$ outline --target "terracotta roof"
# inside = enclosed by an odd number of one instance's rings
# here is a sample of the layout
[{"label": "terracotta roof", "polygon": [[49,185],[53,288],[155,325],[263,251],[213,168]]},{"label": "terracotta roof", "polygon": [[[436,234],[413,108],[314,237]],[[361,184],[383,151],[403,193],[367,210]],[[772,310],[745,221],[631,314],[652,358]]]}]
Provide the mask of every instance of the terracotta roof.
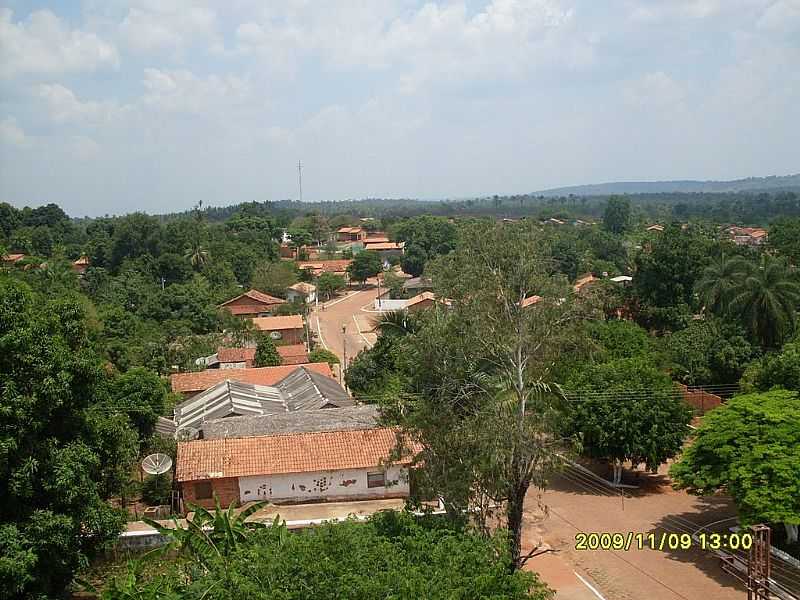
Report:
[{"label": "terracotta roof", "polygon": [[298,268],[303,269],[312,269],[313,271],[328,272],[345,272],[352,262],[352,259],[334,259],[336,260],[314,261],[304,261],[298,262]]},{"label": "terracotta roof", "polygon": [[[198,440],[179,443],[177,451],[176,480],[189,481],[228,477],[298,473],[376,467],[387,461],[396,445],[396,431],[387,427],[362,430],[308,432],[268,436]],[[410,462],[406,459],[400,463]]]},{"label": "terracotta roof", "polygon": [[578,292],[585,286],[593,282],[599,280],[591,274],[589,274],[584,276],[577,280],[573,287],[574,292]]},{"label": "terracotta roof", "polygon": [[428,300],[435,301],[436,298],[433,292],[423,292],[409,299],[408,300],[405,305],[406,308]]},{"label": "terracotta roof", "polygon": [[252,319],[254,325],[261,331],[271,331],[295,329],[301,329],[305,326],[301,315],[288,315],[286,316],[260,317]]},{"label": "terracotta roof", "polygon": [[257,302],[269,305],[272,304],[281,304],[286,302],[284,299],[278,298],[264,293],[254,289],[252,289],[221,304],[220,306],[225,306],[241,298],[246,297]]},{"label": "terracotta roof", "polygon": [[373,250],[377,251],[382,250],[398,250],[404,247],[404,242],[376,242],[372,243],[365,240],[364,245],[365,250]]},{"label": "terracotta roof", "polygon": [[372,235],[368,234],[368,236],[363,241],[364,244],[385,243],[390,241],[388,237],[384,234],[377,235],[373,234]]},{"label": "terracotta roof", "polygon": [[526,298],[520,302],[520,308],[525,308],[535,304],[542,300],[542,296],[535,295]]},{"label": "terracotta roof", "polygon": [[302,366],[332,378],[333,374],[328,364],[324,363],[311,363],[303,365],[284,365],[273,367],[230,369],[209,369],[198,372],[172,374],[170,379],[173,392],[187,393],[205,391],[218,383],[227,379],[259,385],[275,385],[298,368]]},{"label": "terracotta roof", "polygon": [[359,233],[363,231],[364,230],[360,227],[342,227],[336,231],[338,232],[336,233]]},{"label": "terracotta roof", "polygon": [[72,265],[79,266],[84,266],[85,264],[87,267],[90,263],[89,257],[85,256],[81,256],[81,257],[74,261]]},{"label": "terracotta roof", "polygon": [[293,344],[291,345],[287,345],[277,346],[276,349],[282,360],[283,365],[302,364],[308,363],[308,354],[304,345],[302,344]]},{"label": "terracotta roof", "polygon": [[253,361],[255,356],[256,348],[243,348],[219,347],[217,350],[217,358],[219,363],[231,363]]},{"label": "terracotta roof", "polygon": [[25,257],[25,254],[18,253],[16,254],[7,254],[2,257],[3,262],[7,262],[14,263],[20,260]]},{"label": "terracotta roof", "polygon": [[662,225],[658,224],[654,224],[649,226],[645,229],[648,231],[655,231],[662,232],[664,231],[664,227]]}]

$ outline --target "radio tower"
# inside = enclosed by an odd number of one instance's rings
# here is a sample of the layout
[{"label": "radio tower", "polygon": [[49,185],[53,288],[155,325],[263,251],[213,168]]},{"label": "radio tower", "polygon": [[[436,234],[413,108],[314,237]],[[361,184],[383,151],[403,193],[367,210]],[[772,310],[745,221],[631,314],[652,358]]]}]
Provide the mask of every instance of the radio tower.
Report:
[{"label": "radio tower", "polygon": [[303,201],[302,182],[302,168],[301,161],[298,161],[298,171],[299,193],[299,201],[301,202]]}]

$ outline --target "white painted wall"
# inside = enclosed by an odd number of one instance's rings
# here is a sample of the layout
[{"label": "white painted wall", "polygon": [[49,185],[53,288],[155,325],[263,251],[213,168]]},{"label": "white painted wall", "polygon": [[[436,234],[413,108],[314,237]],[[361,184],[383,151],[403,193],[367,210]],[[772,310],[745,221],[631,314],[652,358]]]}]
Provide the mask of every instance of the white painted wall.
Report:
[{"label": "white painted wall", "polygon": [[374,305],[375,310],[382,311],[392,311],[405,309],[407,300],[403,299],[388,299],[376,298]]},{"label": "white painted wall", "polygon": [[390,466],[386,472],[387,487],[367,488],[367,473],[381,471],[379,467],[364,469],[261,476],[239,477],[240,502],[263,500],[274,501],[298,501],[314,499],[343,499],[361,497],[379,498],[386,496],[393,497],[409,494],[409,488],[407,470],[399,466]]},{"label": "white painted wall", "polygon": [[292,302],[298,299],[302,301],[305,300],[305,302],[310,304],[315,302],[316,296],[316,291],[311,291],[307,297],[300,293],[295,290],[288,289],[286,293],[287,301]]}]

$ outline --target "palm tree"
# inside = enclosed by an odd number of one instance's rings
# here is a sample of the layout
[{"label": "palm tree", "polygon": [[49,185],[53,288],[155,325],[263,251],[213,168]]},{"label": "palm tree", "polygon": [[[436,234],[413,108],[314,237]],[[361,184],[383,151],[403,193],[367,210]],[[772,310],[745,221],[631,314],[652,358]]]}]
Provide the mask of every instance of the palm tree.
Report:
[{"label": "palm tree", "polygon": [[[220,506],[219,501],[215,496],[215,509],[213,513],[201,507],[187,503],[188,507],[194,512],[193,519],[186,519],[186,527],[181,527],[177,520],[173,519],[174,528],[166,527],[155,521],[145,518],[145,522],[171,541],[166,546],[159,548],[157,552],[167,552],[171,550],[187,553],[207,568],[217,558],[229,556],[235,548],[245,542],[252,531],[266,527],[265,523],[255,522],[246,522],[246,519],[264,506],[267,502],[256,502],[236,514],[233,503],[224,511]],[[273,526],[281,526],[280,519],[276,517]]]},{"label": "palm tree", "polygon": [[189,259],[193,268],[198,269],[202,268],[208,262],[208,252],[203,247],[199,240],[195,240],[186,251],[185,258]]},{"label": "palm tree", "polygon": [[725,313],[728,308],[728,304],[731,299],[733,290],[747,275],[753,271],[753,264],[740,257],[727,257],[723,254],[705,268],[695,287],[697,293],[705,310],[719,316]]},{"label": "palm tree", "polygon": [[381,334],[398,336],[402,336],[415,333],[417,322],[415,317],[409,314],[404,310],[394,310],[382,314],[375,320],[375,326]]},{"label": "palm tree", "polygon": [[797,320],[796,312],[800,303],[800,287],[796,272],[783,260],[765,255],[759,268],[751,270],[731,291],[731,298],[728,306],[731,313],[739,316],[752,335],[766,348],[773,348],[780,344],[787,334],[794,330]]}]

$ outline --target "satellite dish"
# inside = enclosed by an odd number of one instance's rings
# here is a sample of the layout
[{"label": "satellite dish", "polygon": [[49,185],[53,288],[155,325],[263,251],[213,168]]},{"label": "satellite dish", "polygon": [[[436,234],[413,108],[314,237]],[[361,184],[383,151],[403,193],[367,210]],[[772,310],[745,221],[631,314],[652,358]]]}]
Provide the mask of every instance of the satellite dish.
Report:
[{"label": "satellite dish", "polygon": [[176,439],[180,441],[187,441],[197,439],[199,438],[200,430],[193,427],[188,426],[177,431],[176,435]]},{"label": "satellite dish", "polygon": [[172,466],[172,460],[170,456],[159,453],[155,453],[144,458],[142,462],[142,469],[147,473],[151,475],[158,475],[167,472]]}]

